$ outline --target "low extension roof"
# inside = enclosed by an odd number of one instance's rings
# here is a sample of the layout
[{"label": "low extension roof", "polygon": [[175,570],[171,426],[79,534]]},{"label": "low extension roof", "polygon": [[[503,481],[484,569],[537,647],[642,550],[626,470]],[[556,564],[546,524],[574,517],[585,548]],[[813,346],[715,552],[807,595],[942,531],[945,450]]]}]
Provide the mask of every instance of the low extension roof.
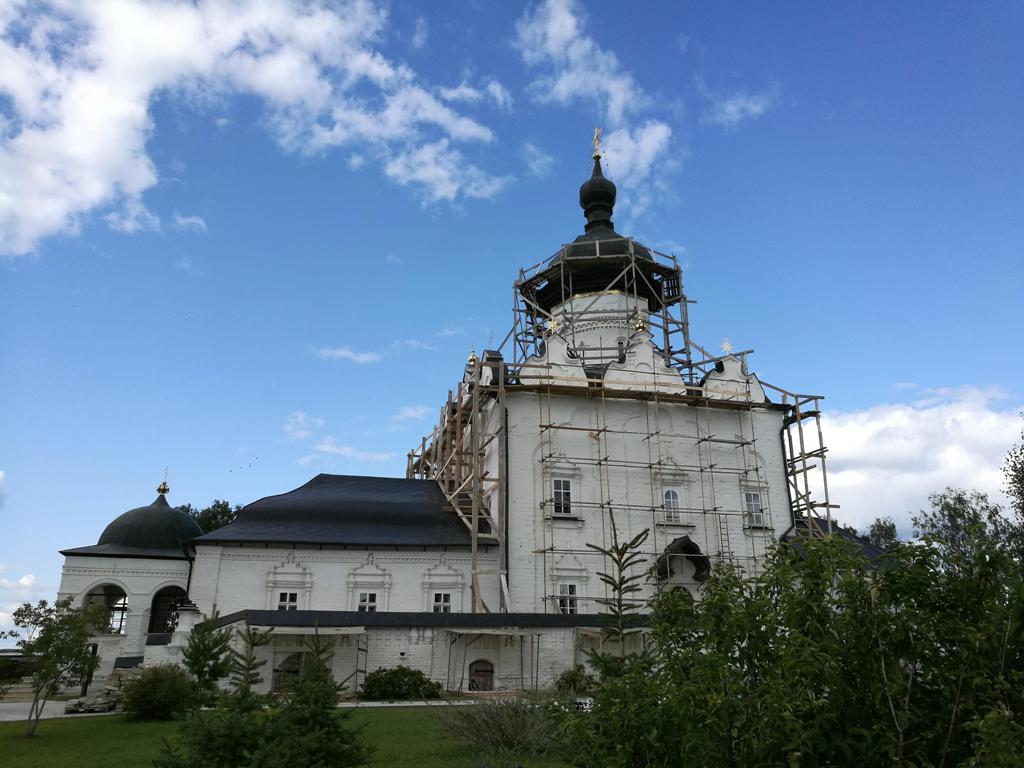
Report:
[{"label": "low extension roof", "polygon": [[283,494],[263,498],[244,507],[232,523],[196,539],[195,544],[256,543],[359,545],[468,546],[470,542],[469,532],[450,508],[436,481],[426,480],[320,474],[299,488]]},{"label": "low extension roof", "polygon": [[[325,628],[354,626],[395,627],[438,627],[456,630],[471,630],[477,628],[601,627],[606,625],[608,617],[600,614],[482,613],[376,612],[313,610],[291,611],[269,610],[242,610],[213,620],[215,627],[223,627],[240,621],[257,626],[280,627]],[[629,617],[628,626],[633,627],[645,627],[649,617],[637,615]]]}]

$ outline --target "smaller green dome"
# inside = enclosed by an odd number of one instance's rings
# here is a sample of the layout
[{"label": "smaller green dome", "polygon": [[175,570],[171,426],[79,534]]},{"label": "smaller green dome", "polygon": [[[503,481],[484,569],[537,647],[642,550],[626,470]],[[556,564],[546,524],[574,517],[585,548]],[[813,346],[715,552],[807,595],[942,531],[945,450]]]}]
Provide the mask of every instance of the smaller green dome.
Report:
[{"label": "smaller green dome", "polygon": [[127,511],[111,522],[104,530],[98,541],[99,545],[110,544],[143,549],[180,550],[185,542],[203,534],[200,527],[190,516],[180,509],[169,505],[162,492],[152,504]]}]

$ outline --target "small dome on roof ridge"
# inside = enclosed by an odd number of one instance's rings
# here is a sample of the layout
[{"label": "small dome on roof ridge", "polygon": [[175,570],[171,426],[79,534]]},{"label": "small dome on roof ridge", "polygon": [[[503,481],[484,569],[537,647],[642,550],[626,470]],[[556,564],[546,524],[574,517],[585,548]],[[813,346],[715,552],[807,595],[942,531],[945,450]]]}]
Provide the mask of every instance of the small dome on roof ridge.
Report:
[{"label": "small dome on roof ridge", "polygon": [[180,509],[169,505],[163,493],[162,493],[149,505],[132,509],[120,515],[105,528],[98,541],[99,545],[110,544],[143,549],[180,550],[186,541],[202,535],[202,531],[196,522],[186,513]]}]

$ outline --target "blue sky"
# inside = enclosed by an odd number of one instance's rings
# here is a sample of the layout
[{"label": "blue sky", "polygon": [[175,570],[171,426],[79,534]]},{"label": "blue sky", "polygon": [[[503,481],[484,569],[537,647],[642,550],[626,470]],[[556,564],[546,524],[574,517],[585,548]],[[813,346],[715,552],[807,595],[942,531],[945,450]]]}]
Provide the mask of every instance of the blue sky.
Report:
[{"label": "blue sky", "polygon": [[89,544],[120,511],[151,501],[166,465],[174,503],[245,502],[295,487],[319,472],[397,475],[473,349],[500,341],[511,323],[511,288],[517,270],[550,254],[582,230],[576,190],[589,172],[591,131],[605,129],[606,170],[619,186],[616,229],[682,259],[697,340],[757,350],[751,367],[773,384],[826,394],[837,500],[846,519],[860,525],[881,512],[901,519],[947,483],[999,490],[998,463],[1021,430],[1024,259],[1024,8],[1018,3],[707,4],[641,3],[623,14],[621,3],[147,3],[0,3],[0,522],[0,625],[13,602],[55,592],[62,548]]}]

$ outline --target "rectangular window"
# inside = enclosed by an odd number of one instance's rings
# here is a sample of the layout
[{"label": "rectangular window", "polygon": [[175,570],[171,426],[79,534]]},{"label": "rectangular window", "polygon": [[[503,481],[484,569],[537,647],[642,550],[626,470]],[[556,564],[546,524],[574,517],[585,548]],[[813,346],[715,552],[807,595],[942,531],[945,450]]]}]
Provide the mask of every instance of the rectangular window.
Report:
[{"label": "rectangular window", "polygon": [[377,593],[373,592],[360,592],[357,610],[360,612],[377,612]]},{"label": "rectangular window", "polygon": [[553,482],[553,514],[566,516],[571,515],[571,481],[566,479],[555,479]]},{"label": "rectangular window", "polygon": [[298,594],[293,592],[280,592],[278,602],[278,610],[290,610],[294,611],[298,609]]},{"label": "rectangular window", "polygon": [[672,489],[665,489],[664,495],[665,522],[677,524],[681,522],[681,516],[678,490]]},{"label": "rectangular window", "polygon": [[451,593],[445,592],[435,592],[433,598],[433,613],[451,613]]},{"label": "rectangular window", "polygon": [[745,491],[744,494],[744,508],[746,515],[748,525],[760,526],[764,524],[764,517],[761,496],[760,492]]},{"label": "rectangular window", "polygon": [[559,596],[558,601],[559,605],[559,609],[562,614],[577,614],[577,584],[564,583],[559,585]]}]

